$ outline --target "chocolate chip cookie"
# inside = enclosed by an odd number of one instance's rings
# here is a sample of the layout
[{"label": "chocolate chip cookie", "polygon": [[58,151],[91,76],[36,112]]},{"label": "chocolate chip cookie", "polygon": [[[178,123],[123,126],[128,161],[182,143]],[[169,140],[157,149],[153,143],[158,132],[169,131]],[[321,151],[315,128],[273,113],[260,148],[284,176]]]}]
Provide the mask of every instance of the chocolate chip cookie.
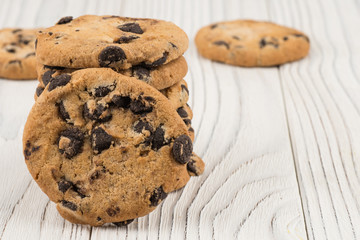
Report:
[{"label": "chocolate chip cookie", "polygon": [[141,65],[150,68],[159,66],[170,62],[182,56],[188,46],[188,39],[184,31],[172,23],[160,20],[151,19],[129,18],[114,16],[104,16],[86,15],[77,18],[67,17],[62,19],[54,26],[46,29],[43,33],[38,36],[36,53],[39,62],[44,65],[72,68],[107,67],[115,69],[127,69],[133,66]]},{"label": "chocolate chip cookie", "polygon": [[209,59],[229,64],[248,67],[265,66],[274,66],[301,59],[308,54],[310,46],[309,38],[303,33],[294,29],[267,22],[260,22],[248,20],[234,20],[236,21],[220,22],[204,27],[198,31],[195,40],[196,45],[200,54]]},{"label": "chocolate chip cookie", "polygon": [[8,28],[0,30],[0,78],[4,78],[18,80],[32,79],[36,79],[37,75],[36,70],[36,62],[34,44],[35,46],[36,33],[41,29],[21,29]]},{"label": "chocolate chip cookie", "polygon": [[135,81],[129,77],[119,74],[108,68],[96,68],[79,70],[69,74],[61,74],[51,79],[31,110],[24,129],[23,142],[25,161],[31,174],[40,187],[57,206],[59,213],[65,218],[73,223],[88,224],[96,227],[110,222],[121,226],[149,213],[164,200],[168,193],[183,187],[189,179],[189,174],[196,175],[202,172],[202,162],[192,152],[192,144],[186,125],[170,103],[160,92],[142,81]]},{"label": "chocolate chip cookie", "polygon": [[[129,69],[123,70],[119,70],[118,72],[123,75],[130,76],[143,81],[154,87],[159,90],[170,87],[180,81],[186,74],[188,69],[187,64],[185,58],[182,56],[167,64],[157,67],[153,68],[149,68],[142,66],[135,66]],[[41,94],[45,87],[50,81],[53,78],[59,75],[66,73],[71,73],[80,69],[75,69],[60,67],[55,67],[43,65],[39,63],[37,65],[38,79],[40,83],[37,89],[35,98]]]}]

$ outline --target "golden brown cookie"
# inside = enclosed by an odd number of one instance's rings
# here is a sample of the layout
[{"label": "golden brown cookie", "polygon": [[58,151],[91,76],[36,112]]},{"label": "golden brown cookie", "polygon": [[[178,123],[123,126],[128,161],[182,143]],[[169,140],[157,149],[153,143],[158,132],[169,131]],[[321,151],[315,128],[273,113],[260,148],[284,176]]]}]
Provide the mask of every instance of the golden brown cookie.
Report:
[{"label": "golden brown cookie", "polygon": [[36,62],[34,44],[35,46],[36,33],[41,29],[21,29],[8,28],[0,30],[0,78],[4,78],[17,80],[36,79],[37,75],[36,70]]},{"label": "golden brown cookie", "polygon": [[182,56],[188,47],[188,38],[184,31],[172,23],[160,20],[151,19],[129,18],[114,16],[105,16],[85,15],[77,18],[67,17],[60,19],[58,23],[54,26],[46,29],[43,33],[38,36],[36,54],[39,62],[44,65],[72,68],[107,67],[115,69],[126,69],[140,64],[149,67],[156,67],[165,64]]},{"label": "golden brown cookie", "polygon": [[[170,62],[170,63],[153,68],[148,68],[144,66],[135,66],[129,69],[117,71],[121,74],[132,77],[145,82],[159,90],[167,88],[172,86],[181,80],[186,74],[188,69],[187,64],[185,59],[182,55],[181,57]],[[60,67],[54,67],[43,65],[39,63],[37,65],[38,79],[40,83],[36,91],[35,99],[41,94],[45,87],[50,81],[50,80],[58,75],[66,73],[71,73],[80,69],[75,69]]]},{"label": "golden brown cookie", "polygon": [[189,174],[201,173],[201,160],[196,159],[195,167],[190,166],[190,172],[186,163],[193,162],[192,143],[186,126],[169,101],[158,91],[142,81],[137,81],[108,69],[97,68],[80,70],[69,74],[61,74],[52,79],[31,110],[24,129],[23,142],[25,160],[31,174],[40,187],[57,206],[58,212],[70,222],[98,226],[112,222],[118,225],[123,225],[149,213],[171,192],[184,186],[189,179]]},{"label": "golden brown cookie", "polygon": [[195,42],[199,52],[203,56],[209,59],[229,64],[248,67],[265,66],[272,66],[282,64],[300,59],[304,57],[308,54],[310,46],[309,39],[304,33],[293,29],[268,22],[260,22],[248,20],[234,20],[236,21],[220,22],[201,28],[196,35]]}]

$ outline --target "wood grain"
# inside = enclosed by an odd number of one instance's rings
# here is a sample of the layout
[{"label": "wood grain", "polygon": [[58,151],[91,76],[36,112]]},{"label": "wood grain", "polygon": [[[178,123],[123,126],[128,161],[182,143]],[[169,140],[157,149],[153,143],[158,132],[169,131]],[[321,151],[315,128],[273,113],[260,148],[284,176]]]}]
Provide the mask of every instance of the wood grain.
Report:
[{"label": "wood grain", "polygon": [[[190,104],[194,113],[193,126],[196,133],[195,150],[207,163],[204,175],[192,179],[185,188],[169,195],[167,199],[151,214],[124,228],[106,227],[97,228],[71,224],[60,217],[55,208],[30,177],[23,160],[21,145],[22,130],[32,104],[36,81],[17,82],[0,79],[0,239],[221,239],[360,239],[360,163],[360,123],[359,67],[360,57],[359,32],[351,27],[360,24],[360,9],[357,1],[315,0],[280,0],[276,1],[260,0],[229,0],[225,1],[205,0],[192,1],[140,0],[114,0],[40,1],[2,0],[0,11],[0,27],[18,26],[23,27],[50,26],[63,16],[89,14],[110,14],[134,17],[151,17],[173,21],[188,33],[190,41],[189,49],[185,55],[190,70],[186,77],[190,92]],[[198,55],[193,40],[198,28],[213,22],[238,18],[269,20],[301,30],[309,34],[311,41],[311,53],[306,59],[276,68],[240,68],[212,62]]]}]

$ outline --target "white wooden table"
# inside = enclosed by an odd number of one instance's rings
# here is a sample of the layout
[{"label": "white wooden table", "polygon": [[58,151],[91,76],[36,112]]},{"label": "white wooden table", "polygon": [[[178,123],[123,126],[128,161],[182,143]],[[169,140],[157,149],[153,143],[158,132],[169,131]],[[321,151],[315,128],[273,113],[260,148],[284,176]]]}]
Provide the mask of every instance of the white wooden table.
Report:
[{"label": "white wooden table", "polygon": [[[169,195],[165,202],[149,215],[137,220],[126,228],[97,228],[71,224],[60,217],[53,204],[40,190],[27,171],[23,158],[21,141],[23,127],[28,113],[33,103],[36,81],[12,81],[0,79],[0,239],[222,239],[332,239],[341,240],[360,239],[360,30],[360,2],[356,0],[232,0],[225,1],[211,0],[111,0],[67,0],[34,0],[30,1],[12,0],[0,0],[0,27],[23,27],[50,26],[63,16],[89,14],[110,14],[127,16],[159,18],[172,21],[189,33],[190,47],[185,55],[189,65],[189,72],[186,78],[191,92],[190,104],[194,112],[193,126],[196,131],[195,151],[206,161],[206,169],[203,175],[192,179],[184,189]],[[199,28],[212,22],[243,18],[272,21],[302,30],[311,37],[311,50],[307,59],[273,68],[240,68],[212,62],[199,56],[192,40]]]}]

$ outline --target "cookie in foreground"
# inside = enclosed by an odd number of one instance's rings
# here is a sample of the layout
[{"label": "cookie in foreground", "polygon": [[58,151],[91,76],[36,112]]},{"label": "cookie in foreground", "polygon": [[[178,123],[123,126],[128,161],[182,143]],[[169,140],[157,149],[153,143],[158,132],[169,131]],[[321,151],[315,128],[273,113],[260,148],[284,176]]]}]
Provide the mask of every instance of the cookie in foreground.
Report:
[{"label": "cookie in foreground", "polygon": [[75,223],[99,226],[108,223],[123,225],[154,210],[165,198],[169,193],[185,186],[191,175],[197,175],[203,171],[203,163],[192,152],[192,142],[185,124],[168,99],[155,89],[147,84],[116,73],[112,69],[83,69],[69,74],[62,74],[52,79],[36,102],[31,111],[24,129],[23,142],[25,161],[32,176],[40,187],[57,206],[59,213],[68,220]]},{"label": "cookie in foreground", "polygon": [[201,55],[209,59],[233,65],[248,67],[255,67],[274,66],[298,60],[305,57],[308,54],[310,46],[309,38],[303,33],[294,29],[267,22],[262,22],[247,20],[233,20],[235,21],[220,22],[201,28],[196,35],[195,42],[198,50]]}]

